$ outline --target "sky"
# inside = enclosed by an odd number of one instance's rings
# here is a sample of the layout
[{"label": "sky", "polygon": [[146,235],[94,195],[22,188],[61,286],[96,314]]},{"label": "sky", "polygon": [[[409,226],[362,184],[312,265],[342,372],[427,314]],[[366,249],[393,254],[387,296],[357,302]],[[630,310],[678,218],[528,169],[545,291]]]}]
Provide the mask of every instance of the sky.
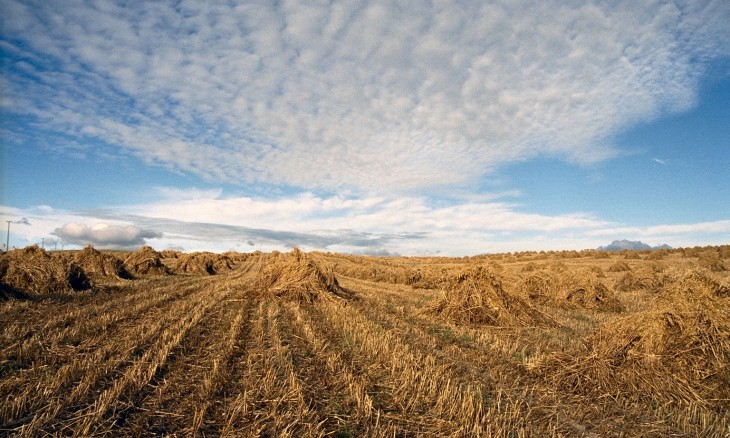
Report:
[{"label": "sky", "polygon": [[730,244],[730,2],[720,1],[436,1],[166,1],[144,2],[71,0],[62,2],[0,0],[0,221],[12,248],[42,243],[46,248],[133,248],[143,245],[192,251],[316,250],[375,255],[468,255],[516,251],[589,249],[622,239],[679,247]]}]

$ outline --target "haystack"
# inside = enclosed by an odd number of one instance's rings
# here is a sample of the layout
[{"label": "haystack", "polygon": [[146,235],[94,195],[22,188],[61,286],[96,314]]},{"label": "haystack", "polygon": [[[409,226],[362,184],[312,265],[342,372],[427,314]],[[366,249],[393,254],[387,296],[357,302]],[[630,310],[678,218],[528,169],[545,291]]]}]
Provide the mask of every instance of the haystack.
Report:
[{"label": "haystack", "polygon": [[672,272],[659,293],[664,299],[677,299],[677,296],[681,296],[688,300],[695,300],[704,296],[724,298],[730,298],[730,286],[727,280],[723,281],[717,277],[714,273],[706,269],[700,268],[693,268],[680,273]]},{"label": "haystack", "polygon": [[175,259],[170,269],[173,273],[178,274],[213,275],[217,274],[216,273],[213,267],[213,258],[211,253],[192,253],[188,254],[181,254]]},{"label": "haystack", "polygon": [[663,275],[658,275],[654,270],[649,267],[640,267],[633,271],[626,272],[615,281],[614,286],[614,290],[621,292],[634,291],[642,291],[655,293],[659,291],[664,283],[665,279]]},{"label": "haystack", "polygon": [[81,267],[90,278],[96,281],[107,279],[131,279],[132,275],[127,270],[121,260],[113,255],[100,252],[89,245],[75,255],[74,260],[77,265]]},{"label": "haystack", "polygon": [[522,276],[515,284],[517,290],[531,302],[537,303],[541,305],[545,305],[561,307],[573,307],[566,301],[560,298],[560,281],[558,275],[546,270],[536,270]]},{"label": "haystack", "polygon": [[498,326],[557,326],[556,322],[519,297],[509,294],[503,289],[501,280],[491,268],[484,266],[479,266],[465,270],[453,277],[442,297],[433,301],[424,308],[421,313],[446,319],[457,324],[478,324]]},{"label": "haystack", "polygon": [[296,248],[287,254],[273,253],[267,258],[265,266],[260,274],[255,287],[260,293],[274,296],[302,303],[313,303],[321,299],[346,298],[352,298],[351,294],[340,286],[332,270],[324,270],[309,256]]},{"label": "haystack", "polygon": [[134,275],[166,275],[170,273],[167,267],[162,263],[160,253],[148,246],[142,246],[139,250],[130,254],[124,261],[124,265],[128,272],[132,273]]},{"label": "haystack", "polygon": [[76,263],[67,263],[61,258],[54,258],[37,246],[32,246],[23,249],[6,252],[0,256],[0,282],[3,300],[12,297],[39,296],[58,294],[75,290],[77,291],[89,289],[91,286],[88,278],[84,271]]},{"label": "haystack", "polygon": [[701,256],[698,260],[698,266],[702,268],[707,269],[713,272],[723,272],[728,270],[724,263],[720,258],[718,253],[706,253]]},{"label": "haystack", "polygon": [[612,291],[601,282],[594,273],[587,271],[578,271],[565,276],[561,286],[560,297],[580,307],[603,311],[610,311],[619,312],[623,310],[623,306]]},{"label": "haystack", "polygon": [[236,268],[237,264],[236,260],[226,253],[214,255],[213,264],[213,269],[216,274],[220,274],[232,271]]},{"label": "haystack", "polygon": [[618,260],[612,264],[607,270],[609,271],[607,272],[622,272],[631,271],[631,269],[630,265],[626,262],[622,260]]},{"label": "haystack", "polygon": [[228,256],[224,254],[219,255],[211,252],[196,252],[198,253],[180,254],[171,268],[172,272],[177,273],[204,275],[215,275],[233,270],[235,266],[234,261]]},{"label": "haystack", "polygon": [[180,257],[183,253],[179,251],[175,250],[167,249],[169,250],[164,250],[160,251],[160,255],[162,259],[176,259]]},{"label": "haystack", "polygon": [[245,261],[252,255],[248,253],[243,253],[232,251],[228,251],[221,254],[224,257],[231,261],[235,265]]},{"label": "haystack", "polygon": [[538,269],[539,268],[537,264],[535,262],[531,261],[530,261],[522,267],[521,271],[524,272],[532,272]]},{"label": "haystack", "polygon": [[[681,293],[671,293],[659,298],[656,309],[614,320],[600,327],[579,351],[556,354],[537,366],[536,372],[564,389],[583,394],[615,396],[619,394],[632,398],[643,398],[668,402],[692,403],[728,413],[727,401],[730,397],[730,299],[718,296],[708,287],[704,292],[686,290]],[[696,283],[694,279],[687,278],[684,284]]]}]

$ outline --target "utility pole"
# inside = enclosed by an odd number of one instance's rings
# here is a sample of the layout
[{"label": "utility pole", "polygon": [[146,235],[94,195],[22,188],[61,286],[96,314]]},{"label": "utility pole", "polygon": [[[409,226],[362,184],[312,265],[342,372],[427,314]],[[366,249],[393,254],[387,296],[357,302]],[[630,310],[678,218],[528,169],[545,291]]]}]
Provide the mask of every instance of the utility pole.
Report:
[{"label": "utility pole", "polygon": [[42,245],[42,249],[44,249],[44,244],[45,238],[42,238],[42,243],[41,241]]},{"label": "utility pole", "polygon": [[13,221],[6,221],[8,225],[7,227],[7,231],[6,246],[5,248],[6,252],[9,251],[9,243],[10,227],[10,223]]}]

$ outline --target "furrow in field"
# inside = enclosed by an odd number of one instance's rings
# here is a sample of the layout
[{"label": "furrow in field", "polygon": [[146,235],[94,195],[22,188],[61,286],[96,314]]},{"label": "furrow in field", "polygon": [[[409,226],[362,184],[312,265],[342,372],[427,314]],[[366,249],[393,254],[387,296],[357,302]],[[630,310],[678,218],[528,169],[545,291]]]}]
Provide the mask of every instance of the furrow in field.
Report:
[{"label": "furrow in field", "polygon": [[251,301],[233,301],[227,298],[216,303],[187,334],[168,363],[158,371],[153,380],[143,388],[135,399],[130,401],[130,407],[116,414],[121,419],[115,426],[132,435],[149,434],[168,434],[195,435],[203,424],[212,398],[226,380],[228,372],[227,366],[251,305]]},{"label": "furrow in field", "polygon": [[[442,358],[432,354],[423,352],[404,342],[396,333],[385,329],[362,314],[353,306],[343,307],[334,303],[323,303],[314,312],[314,319],[323,321],[332,326],[329,332],[336,336],[352,351],[352,357],[385,370],[383,385],[387,390],[387,400],[389,404],[381,421],[393,423],[404,433],[465,434],[481,434],[494,425],[489,423],[488,418],[499,411],[502,418],[509,418],[503,411],[504,395],[493,388],[474,382],[454,368],[452,362],[442,362]],[[520,413],[521,406],[513,405],[505,408]],[[518,420],[502,426],[523,427]]]},{"label": "furrow in field", "polygon": [[[443,363],[450,363],[454,369],[460,369],[470,380],[492,385],[498,381],[507,379],[510,387],[517,387],[526,373],[523,364],[517,360],[516,348],[511,344],[506,344],[503,339],[518,339],[522,329],[480,327],[462,327],[417,316],[407,314],[384,303],[377,297],[367,297],[353,304],[364,317],[380,326],[384,330],[393,332],[404,342],[423,353],[435,355]],[[499,331],[499,337],[492,335],[493,331]]]},{"label": "furrow in field", "polygon": [[[32,418],[31,413],[41,411],[54,416],[64,405],[76,403],[105,376],[124,364],[130,356],[141,354],[141,350],[168,322],[163,318],[166,309],[162,307],[153,307],[133,319],[129,319],[112,331],[99,330],[92,338],[84,340],[77,345],[71,345],[55,349],[43,349],[43,359],[33,363],[31,368],[18,371],[7,377],[0,384],[0,398],[5,400],[0,415],[7,424],[23,424]],[[178,299],[186,298],[197,289],[191,288]],[[161,295],[167,294],[161,291]]]},{"label": "furrow in field", "polygon": [[372,401],[366,391],[367,384],[362,379],[358,379],[326,342],[316,336],[306,309],[295,303],[285,301],[282,305],[285,316],[282,320],[283,332],[282,336],[287,344],[295,367],[294,371],[302,383],[305,398],[323,419],[322,428],[330,432],[343,434],[354,431],[354,424],[359,421],[366,421],[374,417]]},{"label": "furrow in field", "polygon": [[254,326],[259,321],[257,317],[258,302],[248,298],[236,318],[240,317],[240,321],[233,321],[228,334],[227,346],[228,350],[224,360],[219,364],[216,372],[211,371],[210,397],[205,401],[205,406],[201,405],[196,410],[196,415],[202,415],[202,419],[194,418],[194,428],[200,428],[195,431],[204,436],[220,436],[225,425],[232,416],[231,410],[235,400],[240,400],[241,393],[246,389],[240,384],[243,380],[243,371],[252,345],[256,345],[253,339]]},{"label": "furrow in field", "polygon": [[[231,292],[225,287],[219,287],[208,291],[197,303],[172,319],[173,323],[164,330],[157,342],[130,366],[123,373],[111,386],[105,390],[95,399],[93,404],[82,410],[79,422],[72,425],[77,435],[85,435],[111,429],[118,420],[117,412],[122,412],[127,405],[125,400],[135,399],[137,395],[155,376],[160,369],[166,364],[174,350],[178,347],[189,331],[199,323],[208,310],[212,308]],[[185,305],[180,307],[189,307]]]},{"label": "furrow in field", "polygon": [[[112,331],[121,323],[132,320],[154,308],[160,308],[201,288],[199,280],[170,287],[157,287],[150,289],[146,288],[118,296],[112,295],[106,297],[103,303],[81,301],[74,310],[67,313],[63,308],[56,309],[54,303],[38,303],[47,313],[54,312],[51,320],[41,324],[30,322],[24,330],[24,334],[17,334],[18,338],[0,351],[0,363],[4,365],[0,370],[0,379],[4,379],[6,375],[19,372],[31,366],[54,365],[53,361],[63,356],[64,350],[82,347],[88,350],[96,349],[99,340],[105,339],[108,331]],[[11,332],[19,332],[8,328],[6,336]]]},{"label": "furrow in field", "polygon": [[274,300],[265,300],[260,302],[252,332],[251,343],[245,364],[240,375],[241,382],[230,382],[243,386],[240,394],[227,406],[225,423],[221,432],[221,436],[266,436],[289,437],[312,437],[325,436],[321,426],[323,420],[306,399],[303,384],[297,376],[289,348],[282,339],[280,323],[281,313],[280,304]]},{"label": "furrow in field", "polygon": [[386,370],[377,364],[364,362],[353,356],[353,352],[346,345],[347,341],[339,338],[335,334],[327,332],[328,326],[321,321],[313,319],[310,307],[287,303],[285,307],[292,328],[291,341],[297,366],[297,372],[313,393],[312,402],[318,411],[327,419],[323,425],[327,432],[337,434],[378,437],[395,436],[398,430],[393,424],[381,423],[380,419],[385,417],[388,406],[387,388],[380,384]]},{"label": "furrow in field", "polygon": [[199,289],[191,294],[175,301],[163,308],[153,308],[136,320],[126,322],[114,332],[102,334],[105,340],[94,349],[82,349],[72,350],[67,353],[66,363],[56,370],[45,367],[46,372],[40,377],[45,391],[39,396],[28,391],[27,385],[20,394],[28,395],[19,400],[16,393],[16,404],[25,402],[22,412],[33,415],[20,421],[25,424],[30,418],[30,423],[24,425],[21,430],[28,435],[32,435],[52,424],[54,428],[64,428],[63,423],[78,421],[61,419],[75,417],[86,404],[92,403],[103,393],[115,385],[118,377],[125,374],[141,360],[147,360],[151,349],[170,333],[170,329],[203,306],[210,297],[205,289]]}]

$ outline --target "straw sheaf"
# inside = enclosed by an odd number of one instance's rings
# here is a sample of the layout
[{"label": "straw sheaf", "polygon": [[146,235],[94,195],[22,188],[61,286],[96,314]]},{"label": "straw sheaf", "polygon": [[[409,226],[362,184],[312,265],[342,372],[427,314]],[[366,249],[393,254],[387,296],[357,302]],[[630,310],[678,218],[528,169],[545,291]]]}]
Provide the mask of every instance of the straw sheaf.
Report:
[{"label": "straw sheaf", "polygon": [[124,265],[128,272],[132,273],[134,275],[166,275],[170,274],[169,269],[162,263],[160,253],[148,246],[143,246],[137,251],[130,254],[124,261]]},{"label": "straw sheaf", "polygon": [[0,295],[1,299],[16,298],[25,298],[31,296],[45,296],[89,289],[91,285],[89,280],[82,268],[75,263],[66,261],[59,257],[52,257],[37,245],[26,248],[5,253],[0,258]]},{"label": "straw sheaf", "polygon": [[609,271],[607,272],[623,272],[630,271],[632,270],[629,264],[626,262],[622,260],[618,260],[612,264],[607,270]]},{"label": "straw sheaf", "polygon": [[[647,398],[678,402],[693,403],[727,412],[727,402],[730,398],[730,299],[718,296],[710,287],[702,291],[696,288],[679,293],[671,292],[660,297],[657,309],[617,319],[600,327],[587,341],[584,347],[578,351],[553,355],[535,368],[536,372],[562,388],[581,394],[605,395]],[[697,283],[692,278],[679,284]]]},{"label": "straw sheaf", "polygon": [[541,304],[556,304],[556,299],[559,289],[559,280],[557,275],[549,271],[543,270],[529,271],[529,274],[523,276],[516,282],[516,289],[519,291],[531,301]]},{"label": "straw sheaf", "polygon": [[75,255],[74,260],[77,265],[81,267],[84,271],[92,280],[97,281],[105,279],[131,279],[132,277],[125,267],[123,262],[113,255],[103,253],[95,249],[91,246],[87,246],[85,249]]},{"label": "straw sheaf", "polygon": [[289,254],[273,253],[266,259],[265,265],[256,283],[255,288],[259,293],[271,295],[285,299],[302,303],[313,303],[321,299],[352,298],[351,294],[339,285],[332,269],[323,270],[310,256],[295,248]]},{"label": "straw sheaf", "polygon": [[198,252],[200,253],[180,254],[175,261],[171,269],[172,272],[180,274],[215,275],[232,271],[235,267],[235,262],[228,255],[222,254],[216,254],[208,252]]},{"label": "straw sheaf", "polygon": [[666,279],[664,275],[657,274],[654,270],[649,267],[642,267],[632,271],[626,272],[617,279],[614,284],[614,289],[619,292],[634,291],[643,291],[655,293],[661,289]]},{"label": "straw sheaf", "polygon": [[599,280],[595,274],[589,271],[580,271],[568,274],[563,277],[560,294],[561,298],[580,307],[590,309],[605,311],[618,312],[623,311],[624,307],[616,297],[614,293]]},{"label": "straw sheaf", "polygon": [[680,272],[674,271],[670,275],[660,293],[663,298],[670,299],[679,299],[678,296],[686,300],[695,300],[706,296],[722,298],[730,298],[730,285],[727,280],[722,280],[715,274],[707,269],[699,268],[695,268]]},{"label": "straw sheaf", "polygon": [[457,324],[477,324],[499,326],[557,326],[556,322],[519,297],[509,294],[503,289],[501,280],[491,267],[479,266],[467,269],[452,278],[442,297],[436,299],[427,305],[420,313],[426,315],[436,316]]}]

